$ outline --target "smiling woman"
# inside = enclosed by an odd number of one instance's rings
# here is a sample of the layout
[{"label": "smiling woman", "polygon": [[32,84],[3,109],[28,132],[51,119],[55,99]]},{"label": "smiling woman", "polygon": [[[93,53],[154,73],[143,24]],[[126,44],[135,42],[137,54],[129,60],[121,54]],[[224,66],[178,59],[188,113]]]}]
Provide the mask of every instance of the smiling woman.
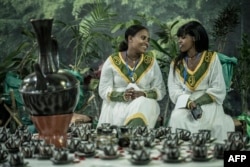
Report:
[{"label": "smiling woman", "polygon": [[[217,138],[220,142],[227,138],[227,131],[234,131],[234,126],[233,119],[225,113],[222,106],[226,93],[226,87],[219,57],[217,52],[209,51],[208,48],[209,44],[207,32],[200,22],[194,21],[190,21],[179,28],[177,32],[180,54],[173,61],[170,68],[168,79],[168,87],[170,98],[174,104],[183,104],[175,107],[171,114],[169,125],[174,131],[177,128],[187,129],[193,133],[195,133],[201,129],[207,129],[211,130],[212,137]],[[194,117],[194,111],[200,111],[201,114],[199,118]],[[182,97],[188,97],[183,100],[179,100],[184,98]]]},{"label": "smiling woman", "polygon": [[132,25],[125,31],[125,40],[120,45],[119,52],[111,54],[105,62],[102,69],[99,87],[99,94],[103,100],[100,118],[99,117],[98,127],[103,123],[109,123],[113,125],[146,126],[150,128],[154,127],[160,113],[160,109],[157,101],[162,99],[166,93],[165,86],[159,66],[154,56],[151,52],[145,52],[149,46],[149,33],[148,29],[141,25]]}]

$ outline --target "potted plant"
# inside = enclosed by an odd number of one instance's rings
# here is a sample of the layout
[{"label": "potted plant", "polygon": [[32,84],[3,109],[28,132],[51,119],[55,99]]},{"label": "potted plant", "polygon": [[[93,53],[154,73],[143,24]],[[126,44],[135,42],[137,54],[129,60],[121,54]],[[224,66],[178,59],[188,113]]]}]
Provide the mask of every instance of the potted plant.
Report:
[{"label": "potted plant", "polygon": [[242,38],[242,42],[238,48],[239,52],[240,50],[240,54],[238,57],[238,64],[239,68],[236,68],[236,73],[238,74],[234,76],[235,89],[239,89],[237,90],[240,91],[241,103],[242,114],[236,117],[238,118],[236,119],[246,122],[246,128],[248,136],[250,136],[250,112],[248,106],[249,97],[250,85],[249,86],[250,80],[250,75],[249,77],[250,70],[248,66],[249,66],[250,60],[249,56],[250,54],[250,43],[249,38],[247,34],[243,34]]},{"label": "potted plant", "polygon": [[220,11],[216,19],[213,20],[212,33],[212,35],[217,43],[217,51],[219,52],[223,52],[226,44],[228,35],[229,33],[234,31],[235,27],[239,24],[239,8],[236,6],[228,5]]}]

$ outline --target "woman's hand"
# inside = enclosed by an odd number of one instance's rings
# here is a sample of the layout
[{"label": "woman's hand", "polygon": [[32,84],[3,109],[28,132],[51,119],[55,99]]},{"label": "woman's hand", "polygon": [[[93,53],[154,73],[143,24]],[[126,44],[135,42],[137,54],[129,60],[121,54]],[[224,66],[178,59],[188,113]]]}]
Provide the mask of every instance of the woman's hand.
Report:
[{"label": "woman's hand", "polygon": [[88,123],[86,122],[91,122],[91,118],[89,116],[81,114],[74,113],[72,119],[71,118],[71,123],[75,123],[79,121],[79,122]]},{"label": "woman's hand", "polygon": [[124,99],[127,101],[131,101],[132,99],[133,94],[134,92],[134,88],[130,88],[126,90],[124,94]]},{"label": "woman's hand", "polygon": [[128,100],[126,101],[130,101],[135,99],[141,96],[145,96],[145,93],[142,91],[137,91],[133,88],[130,88],[126,90],[124,96],[126,97],[124,98]]},{"label": "woman's hand", "polygon": [[135,99],[142,96],[145,96],[145,93],[141,91],[134,91],[132,97],[132,99]]},{"label": "woman's hand", "polygon": [[197,107],[197,104],[196,103],[192,101],[189,105],[189,109],[192,110]]}]

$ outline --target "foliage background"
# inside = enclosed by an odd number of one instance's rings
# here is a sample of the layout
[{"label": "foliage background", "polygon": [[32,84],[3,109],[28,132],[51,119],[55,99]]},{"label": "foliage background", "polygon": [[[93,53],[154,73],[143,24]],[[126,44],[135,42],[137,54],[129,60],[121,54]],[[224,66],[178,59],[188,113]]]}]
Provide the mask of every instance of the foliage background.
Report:
[{"label": "foliage background", "polygon": [[[21,34],[22,29],[25,28],[32,30],[30,22],[30,19],[39,18],[53,18],[70,24],[82,18],[90,12],[90,8],[94,1],[94,0],[34,0],[0,0],[0,49],[0,59],[1,59],[10,53],[19,43],[23,41],[26,37]],[[100,0],[105,5],[111,5],[110,9],[116,13],[117,13],[116,23],[122,23],[137,18],[137,14],[139,13],[154,17],[165,23],[170,23],[176,20],[184,19],[197,19],[201,21],[207,29],[209,33],[211,33],[212,23],[222,8],[231,3],[236,3],[232,0],[219,0],[215,2],[214,0],[161,0],[156,1],[146,0]],[[236,46],[240,43],[242,32],[249,33],[248,26],[250,24],[247,18],[249,14],[248,10],[249,4],[248,0],[241,0],[236,2],[240,6],[242,12],[241,15],[241,22],[237,29],[230,34],[227,46],[224,52],[228,55],[237,55],[237,51]],[[71,37],[69,34],[62,33],[59,26],[53,26],[53,34],[58,38],[60,49],[61,61],[67,63],[72,61],[73,57],[71,56],[72,48],[68,48],[67,45]],[[158,31],[152,22],[149,21],[144,23],[150,28],[152,32]],[[104,59],[112,52],[112,47],[106,49],[101,58]],[[211,38],[211,47],[217,46],[216,45]]]}]

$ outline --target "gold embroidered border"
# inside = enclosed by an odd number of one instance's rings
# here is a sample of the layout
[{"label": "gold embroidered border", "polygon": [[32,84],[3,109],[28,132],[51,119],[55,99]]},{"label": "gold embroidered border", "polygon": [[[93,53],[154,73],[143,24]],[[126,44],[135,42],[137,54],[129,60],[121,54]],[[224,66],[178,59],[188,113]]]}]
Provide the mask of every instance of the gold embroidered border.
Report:
[{"label": "gold embroidered border", "polygon": [[128,117],[125,121],[125,125],[130,121],[133,119],[137,118],[141,118],[145,124],[146,125],[148,125],[148,122],[145,117],[142,113],[138,112],[139,113],[136,113]]},{"label": "gold embroidered border", "polygon": [[[200,83],[206,76],[209,70],[209,68],[211,64],[211,62],[213,62],[215,58],[215,52],[208,51],[204,51],[201,56],[201,59],[199,63],[195,69],[196,70],[192,71],[188,69],[187,72],[187,77],[186,86],[191,90],[195,90],[198,86]],[[177,70],[178,73],[181,80],[182,81],[184,82],[183,74],[184,72],[184,63],[187,67],[187,65],[184,59],[183,62],[183,64]]]}]

